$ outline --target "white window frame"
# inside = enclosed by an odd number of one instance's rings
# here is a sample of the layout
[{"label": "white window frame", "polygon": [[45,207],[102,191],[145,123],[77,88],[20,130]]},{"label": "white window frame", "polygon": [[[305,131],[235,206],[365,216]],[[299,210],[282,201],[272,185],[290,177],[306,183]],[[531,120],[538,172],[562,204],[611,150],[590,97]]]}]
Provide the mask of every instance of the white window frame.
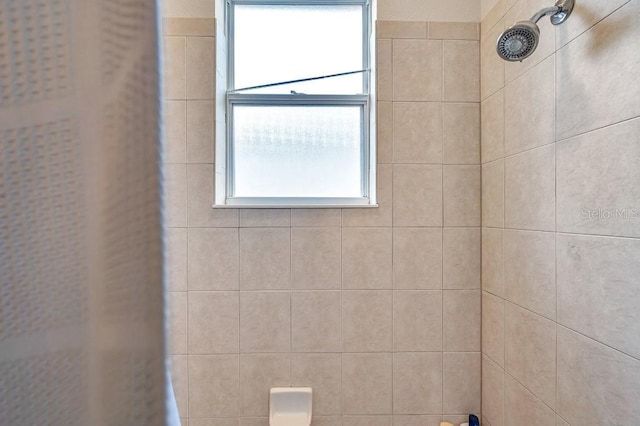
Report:
[{"label": "white window frame", "polygon": [[[226,28],[226,64],[225,122],[224,143],[216,146],[216,190],[214,207],[243,208],[297,208],[376,207],[376,185],[375,98],[374,88],[375,74],[372,66],[375,62],[374,50],[375,44],[373,25],[375,11],[371,4],[372,0],[227,0],[225,14]],[[233,177],[233,105],[280,106],[360,106],[362,110],[361,147],[361,183],[362,197],[339,198],[317,197],[235,197]],[[244,93],[234,86],[234,48],[233,44],[234,30],[234,5],[357,5],[363,7],[363,95],[258,94]],[[222,136],[220,131],[217,136]]]}]

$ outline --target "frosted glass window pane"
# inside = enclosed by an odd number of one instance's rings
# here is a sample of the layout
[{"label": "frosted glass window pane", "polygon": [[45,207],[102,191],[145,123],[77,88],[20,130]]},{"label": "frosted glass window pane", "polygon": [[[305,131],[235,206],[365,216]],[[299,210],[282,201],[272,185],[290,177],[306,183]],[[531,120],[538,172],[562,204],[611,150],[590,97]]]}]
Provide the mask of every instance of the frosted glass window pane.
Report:
[{"label": "frosted glass window pane", "polygon": [[[301,6],[297,5],[236,5],[234,9],[234,73],[236,89],[286,81],[359,70],[363,69],[363,7],[358,5]],[[270,89],[264,93],[288,93],[292,90],[305,93],[355,94],[362,93],[364,75],[360,74],[348,78],[330,79],[298,84],[294,87],[282,86]]]},{"label": "frosted glass window pane", "polygon": [[357,106],[241,106],[235,105],[233,111],[235,197],[362,197],[361,131],[362,107]]}]

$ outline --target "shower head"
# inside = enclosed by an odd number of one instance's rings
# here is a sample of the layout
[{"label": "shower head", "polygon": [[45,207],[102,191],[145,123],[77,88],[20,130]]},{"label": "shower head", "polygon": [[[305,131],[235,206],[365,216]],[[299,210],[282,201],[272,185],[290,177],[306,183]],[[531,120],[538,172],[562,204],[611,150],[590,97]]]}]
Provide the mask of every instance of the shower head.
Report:
[{"label": "shower head", "polygon": [[543,9],[534,15],[527,21],[520,21],[510,27],[502,33],[498,39],[496,49],[499,56],[506,61],[522,61],[533,53],[537,47],[540,36],[540,31],[537,22],[545,16],[551,15],[551,21],[553,25],[558,25],[564,22],[568,18],[572,11],[574,6],[575,0],[558,0],[555,6]]}]

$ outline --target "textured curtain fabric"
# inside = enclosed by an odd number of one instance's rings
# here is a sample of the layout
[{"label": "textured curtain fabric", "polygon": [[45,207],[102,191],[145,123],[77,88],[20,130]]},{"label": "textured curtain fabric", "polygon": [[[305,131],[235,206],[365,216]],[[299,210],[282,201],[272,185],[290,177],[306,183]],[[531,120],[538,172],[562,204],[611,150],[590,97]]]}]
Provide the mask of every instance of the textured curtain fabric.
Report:
[{"label": "textured curtain fabric", "polygon": [[0,0],[0,425],[92,425],[165,425],[165,381],[163,315],[159,98],[157,9],[154,0]]}]

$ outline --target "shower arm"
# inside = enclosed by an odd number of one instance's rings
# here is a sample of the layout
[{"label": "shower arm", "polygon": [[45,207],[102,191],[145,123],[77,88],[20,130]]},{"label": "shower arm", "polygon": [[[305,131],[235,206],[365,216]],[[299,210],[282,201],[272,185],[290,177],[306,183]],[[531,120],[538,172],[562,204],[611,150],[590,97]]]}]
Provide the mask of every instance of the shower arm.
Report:
[{"label": "shower arm", "polygon": [[531,22],[536,23],[545,16],[554,15],[562,11],[562,7],[556,6],[552,6],[554,7],[549,7],[541,10],[531,17],[530,20]]}]

